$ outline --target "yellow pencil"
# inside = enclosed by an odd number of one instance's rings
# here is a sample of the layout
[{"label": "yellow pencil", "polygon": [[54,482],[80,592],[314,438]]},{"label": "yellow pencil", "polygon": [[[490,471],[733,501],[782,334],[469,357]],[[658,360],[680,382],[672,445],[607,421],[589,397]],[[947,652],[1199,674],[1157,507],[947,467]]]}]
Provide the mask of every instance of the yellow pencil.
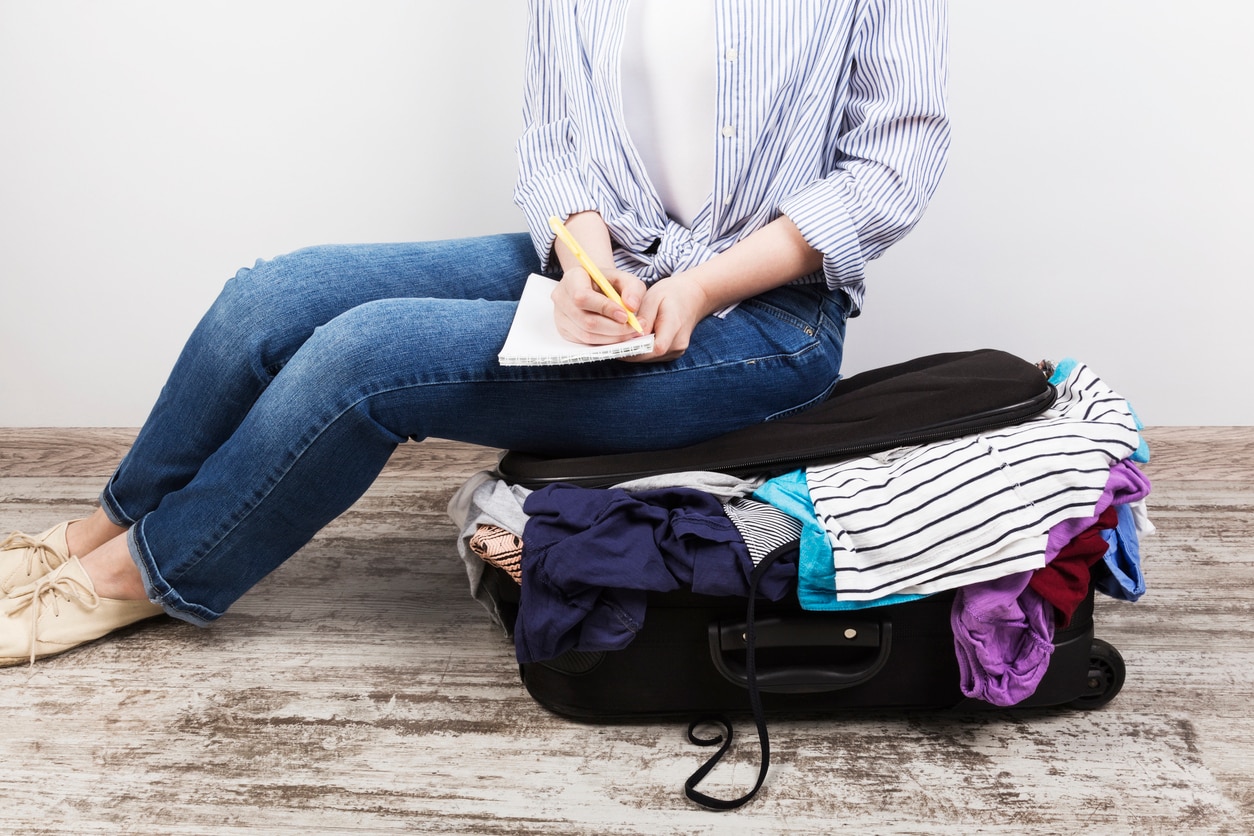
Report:
[{"label": "yellow pencil", "polygon": [[626,305],[620,296],[604,275],[588,256],[563,223],[558,217],[552,216],[549,220],[549,225],[557,236],[573,253],[581,265],[589,274],[592,279],[606,296],[621,307],[627,312],[627,323],[639,333],[643,334],[643,330],[635,315]]}]

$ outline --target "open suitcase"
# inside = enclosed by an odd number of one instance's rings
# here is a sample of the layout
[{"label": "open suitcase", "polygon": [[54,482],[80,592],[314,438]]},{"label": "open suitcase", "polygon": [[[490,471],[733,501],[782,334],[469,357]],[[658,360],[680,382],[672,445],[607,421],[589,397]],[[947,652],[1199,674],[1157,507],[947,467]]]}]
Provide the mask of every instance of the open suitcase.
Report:
[{"label": "open suitcase", "polygon": [[[795,602],[758,603],[755,609],[755,675],[764,708],[769,711],[822,711],[853,708],[949,709],[987,708],[989,704],[962,696],[949,619],[954,596],[949,592],[910,602],[843,613],[803,611]],[[556,659],[520,664],[520,675],[529,694],[550,711],[585,721],[749,711],[746,600],[676,592],[650,594],[647,622],[629,646],[617,651],[569,651]],[[1124,681],[1125,665],[1116,648],[1095,637],[1092,590],[1067,628],[1057,631],[1049,669],[1033,694],[1016,707],[1067,706],[1086,709],[1101,707],[1116,696]],[[507,616],[517,612],[518,585],[497,569],[486,578]]]},{"label": "open suitcase", "polygon": [[[697,719],[688,730],[693,743],[723,746],[686,784],[688,798],[713,809],[731,809],[749,800],[761,785],[770,762],[766,711],[827,711],[856,708],[967,708],[988,705],[962,696],[950,620],[954,591],[897,604],[837,612],[804,611],[794,598],[773,603],[754,599],[712,597],[679,591],[648,594],[648,618],[627,648],[609,651],[569,651],[556,658],[520,665],[521,676],[531,697],[554,712],[583,720],[676,715]],[[503,481],[534,489],[557,482],[602,488],[651,474],[702,469],[741,476],[770,473],[1012,425],[1037,415],[1054,403],[1055,390],[1039,367],[1002,351],[983,350],[930,356],[842,379],[826,402],[799,414],[679,450],[577,458],[545,458],[512,451],[500,458],[497,474]],[[1124,663],[1117,650],[1094,636],[1092,587],[1066,627],[1056,631],[1049,667],[1032,696],[1018,705],[1097,708],[1115,697],[1124,681]],[[757,786],[740,799],[714,799],[694,789],[731,744],[731,724],[718,714],[753,711],[763,755]],[[507,574],[493,569],[482,580],[508,625],[517,610],[519,588]],[[694,736],[699,721],[723,724],[724,734],[712,740]]]}]

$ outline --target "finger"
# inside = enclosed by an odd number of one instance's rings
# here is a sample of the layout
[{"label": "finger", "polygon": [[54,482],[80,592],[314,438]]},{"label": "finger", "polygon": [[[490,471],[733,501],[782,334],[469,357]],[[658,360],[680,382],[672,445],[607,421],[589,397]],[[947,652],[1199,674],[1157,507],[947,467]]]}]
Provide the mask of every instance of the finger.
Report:
[{"label": "finger", "polygon": [[602,318],[609,319],[620,325],[626,325],[629,318],[627,309],[622,305],[610,299],[602,294],[597,293],[599,300],[594,302],[594,307],[592,311],[597,314]]},{"label": "finger", "polygon": [[620,325],[628,323],[628,313],[624,307],[601,292],[597,286],[589,278],[586,283],[575,282],[568,295],[572,307],[587,314],[612,321]]},{"label": "finger", "polygon": [[555,298],[554,319],[559,333],[566,339],[587,344],[603,344],[619,342],[636,334],[635,330],[623,322],[567,304],[558,304]]},{"label": "finger", "polygon": [[609,318],[595,314],[579,313],[572,316],[564,312],[555,312],[555,323],[560,334],[566,339],[587,344],[605,344],[619,342],[636,335],[635,330],[623,323],[619,323]]},{"label": "finger", "polygon": [[605,273],[607,279],[619,294],[627,308],[637,314],[647,291],[647,285],[635,275],[624,271],[612,270]]},{"label": "finger", "polygon": [[560,333],[568,339],[576,339],[587,342],[598,336],[598,342],[620,340],[627,332],[627,314],[621,307],[596,290],[586,272],[574,269],[567,271],[551,295]]},{"label": "finger", "polygon": [[[649,320],[655,342],[653,350],[647,354],[625,359],[631,359],[638,362],[664,362],[678,358],[686,352],[690,341],[690,334],[682,327],[682,323],[673,320],[661,313],[656,321]],[[647,299],[645,308],[649,306]]]},{"label": "finger", "polygon": [[628,323],[639,308],[645,291],[645,285],[637,278],[628,274],[621,274],[609,279],[617,299],[613,294],[603,293],[599,287],[593,289],[589,309],[619,323]]},{"label": "finger", "polygon": [[645,289],[641,300],[635,311],[638,320],[642,327],[644,333],[648,334],[654,332],[664,294],[659,285],[654,285]]}]

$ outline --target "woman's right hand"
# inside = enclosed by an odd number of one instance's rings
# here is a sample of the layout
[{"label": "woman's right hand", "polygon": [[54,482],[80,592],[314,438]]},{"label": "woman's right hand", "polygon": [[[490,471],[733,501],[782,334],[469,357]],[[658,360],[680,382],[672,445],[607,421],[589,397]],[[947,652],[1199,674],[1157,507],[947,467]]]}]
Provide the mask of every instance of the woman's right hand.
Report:
[{"label": "woman's right hand", "polygon": [[[572,267],[565,270],[562,278],[552,295],[556,325],[560,334],[568,340],[591,345],[615,344],[639,334],[628,324],[626,311],[600,291],[583,267]],[[603,274],[633,312],[637,311],[644,297],[646,286],[637,276],[615,268],[602,268]]]}]

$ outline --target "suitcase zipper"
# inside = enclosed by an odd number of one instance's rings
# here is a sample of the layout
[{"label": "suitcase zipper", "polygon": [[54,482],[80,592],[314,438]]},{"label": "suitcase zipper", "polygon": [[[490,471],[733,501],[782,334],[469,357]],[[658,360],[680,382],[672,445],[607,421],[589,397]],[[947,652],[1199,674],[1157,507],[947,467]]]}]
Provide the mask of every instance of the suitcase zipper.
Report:
[{"label": "suitcase zipper", "polygon": [[[747,476],[766,470],[801,467],[832,462],[864,454],[911,445],[951,439],[975,432],[1005,427],[1039,414],[1052,405],[1057,396],[1055,388],[1051,384],[1038,397],[992,413],[986,413],[976,418],[931,427],[887,440],[847,444],[839,444],[787,456],[758,459],[730,459],[703,465],[702,470],[725,473],[736,476]],[[526,487],[535,488],[560,482],[587,487],[605,487],[672,471],[657,468],[630,472],[598,473],[592,475],[509,479]]]},{"label": "suitcase zipper", "polygon": [[979,419],[948,424],[897,437],[890,442],[866,442],[857,444],[839,445],[815,453],[769,459],[740,464],[730,464],[716,469],[736,475],[764,468],[772,468],[794,463],[798,466],[821,463],[894,448],[951,439],[976,432],[1004,427],[1039,414],[1053,404],[1057,391],[1051,386],[1040,398],[999,412],[994,416],[984,416]]}]

